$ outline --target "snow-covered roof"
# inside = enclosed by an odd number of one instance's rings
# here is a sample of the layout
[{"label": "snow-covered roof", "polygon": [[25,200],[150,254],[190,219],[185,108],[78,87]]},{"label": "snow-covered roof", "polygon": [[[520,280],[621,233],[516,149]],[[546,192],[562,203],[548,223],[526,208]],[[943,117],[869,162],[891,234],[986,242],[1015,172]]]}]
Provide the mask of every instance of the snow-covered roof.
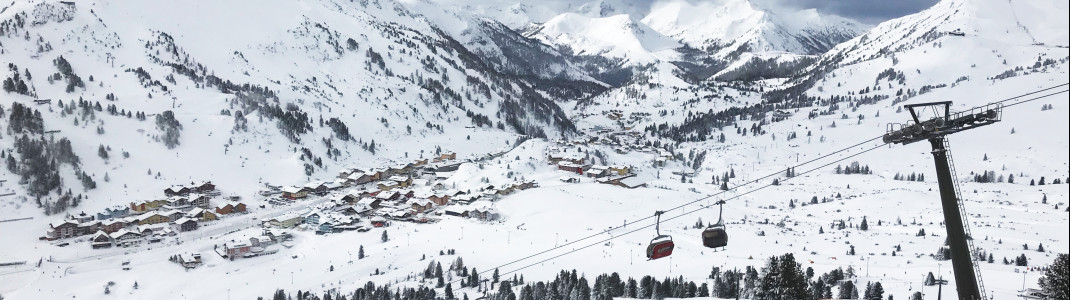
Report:
[{"label": "snow-covered roof", "polygon": [[151,213],[147,213],[137,216],[138,221],[143,221],[148,219],[154,216],[164,216],[156,212],[149,212]]},{"label": "snow-covered roof", "polygon": [[141,235],[139,232],[131,231],[124,229],[122,229],[112,233],[110,236],[115,239],[117,239],[125,235],[131,234],[140,237]]},{"label": "snow-covered roof", "polygon": [[408,201],[407,204],[412,205],[427,206],[433,204],[432,200],[427,199],[423,199],[415,198]]},{"label": "snow-covered roof", "polygon": [[194,219],[192,219],[187,217],[183,217],[175,221],[175,224],[183,224],[189,222],[198,222]]},{"label": "snow-covered roof", "polygon": [[65,225],[65,224],[77,226],[79,224],[78,223],[72,220],[63,220],[63,221],[51,223],[51,227],[56,228]]},{"label": "snow-covered roof", "polygon": [[302,189],[302,188],[294,186],[292,186],[282,187],[281,191],[287,193],[297,193],[301,191]]},{"label": "snow-covered roof", "polygon": [[410,178],[408,177],[398,175],[394,175],[389,177],[388,180],[400,182],[404,182],[410,180]]}]

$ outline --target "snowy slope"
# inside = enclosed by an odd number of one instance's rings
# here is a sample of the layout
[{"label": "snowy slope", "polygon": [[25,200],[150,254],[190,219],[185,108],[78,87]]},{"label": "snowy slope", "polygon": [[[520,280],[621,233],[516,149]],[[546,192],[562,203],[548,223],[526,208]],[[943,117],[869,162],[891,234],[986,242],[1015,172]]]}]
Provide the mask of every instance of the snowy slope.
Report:
[{"label": "snowy slope", "polygon": [[[194,180],[212,180],[236,193],[249,195],[262,187],[261,183],[298,184],[317,177],[332,176],[339,167],[352,164],[369,166],[428,156],[438,146],[467,155],[486,152],[466,144],[469,135],[478,140],[512,141],[518,131],[534,135],[568,133],[571,124],[553,101],[565,94],[578,98],[597,83],[580,83],[579,87],[567,87],[569,79],[533,85],[484,65],[479,57],[400,4],[388,1],[353,2],[345,1],[281,2],[206,2],[195,5],[177,1],[150,3],[138,1],[86,1],[70,6],[54,1],[17,2],[0,15],[10,25],[2,38],[2,58],[17,67],[20,77],[29,82],[30,96],[4,92],[1,105],[9,109],[16,101],[41,112],[46,130],[60,130],[53,138],[69,137],[83,168],[98,184],[98,189],[83,191],[70,170],[63,172],[65,185],[92,199],[84,202],[93,209],[155,196],[163,186]],[[171,150],[159,142],[162,132],[152,119],[165,110],[173,110],[182,128],[178,146]],[[80,99],[126,111],[147,114],[145,122],[99,110],[89,115],[72,116],[57,105],[72,106]],[[85,85],[65,92],[67,76],[53,82],[50,75],[58,72],[53,61],[62,55]],[[346,125],[351,140],[321,122],[333,118]],[[96,156],[98,145],[111,149],[107,160]],[[53,99],[50,105],[32,105],[34,99]],[[13,139],[5,138],[2,146],[10,151]],[[242,121],[234,115],[240,110],[248,117]],[[200,164],[222,166],[205,170]],[[233,176],[242,171],[256,176]],[[369,151],[372,140],[378,152]],[[304,127],[302,133],[290,127]]]},{"label": "snowy slope", "polygon": [[757,7],[748,0],[727,0],[695,3],[687,0],[657,1],[648,14],[641,21],[663,34],[677,39],[695,48],[704,49],[721,58],[734,57],[743,52],[789,52],[799,54],[821,54],[839,43],[854,37],[866,27],[854,21],[833,15],[823,14],[813,9],[794,11]]},{"label": "snowy slope", "polygon": [[[678,245],[671,258],[647,261],[641,253],[655,234],[650,220],[618,229],[611,228],[720,191],[716,178],[732,170],[731,188],[884,133],[888,124],[905,122],[910,116],[896,109],[903,104],[952,100],[956,111],[1063,83],[1070,73],[1066,33],[1067,4],[1049,1],[948,0],[918,14],[888,21],[818,57],[758,53],[739,56],[785,62],[814,58],[813,65],[785,78],[730,83],[685,81],[679,66],[662,60],[640,67],[617,88],[565,98],[553,81],[505,75],[559,69],[558,78],[586,78],[566,60],[549,62],[547,68],[528,68],[516,61],[479,68],[480,54],[499,59],[524,41],[493,28],[507,22],[479,24],[480,16],[413,3],[327,1],[285,2],[197,2],[204,10],[178,2],[83,1],[74,9],[19,2],[0,15],[6,21],[22,10],[32,17],[25,29],[0,35],[0,58],[32,73],[31,87],[52,104],[32,105],[34,97],[2,92],[0,99],[8,121],[14,101],[40,111],[47,129],[69,139],[99,188],[82,191],[69,165],[62,164],[63,180],[90,197],[78,209],[93,212],[107,206],[160,197],[160,189],[174,183],[211,179],[226,193],[239,193],[255,205],[250,215],[228,217],[146,248],[94,250],[81,238],[62,248],[36,239],[58,216],[43,216],[13,174],[4,173],[0,192],[19,195],[0,199],[0,220],[28,216],[34,219],[0,223],[0,256],[0,262],[29,261],[29,265],[0,267],[0,294],[7,299],[209,299],[270,297],[274,289],[350,292],[370,281],[402,287],[435,285],[417,278],[431,260],[447,265],[458,257],[482,271],[563,244],[539,257],[502,267],[503,273],[519,269],[528,282],[551,279],[558,271],[575,269],[589,279],[603,272],[705,281],[712,268],[761,267],[767,257],[789,253],[819,274],[838,268],[855,268],[857,285],[880,281],[888,293],[900,300],[921,289],[921,278],[930,271],[951,280],[949,262],[933,258],[945,239],[929,145],[881,146],[874,141],[831,157],[847,159],[818,169],[830,159],[798,167],[794,178],[778,175],[704,201],[665,213],[660,232],[671,234]],[[523,179],[536,180],[541,187],[505,196],[489,204],[504,216],[497,223],[443,216],[434,224],[395,223],[389,228],[322,236],[297,229],[294,245],[269,256],[227,262],[210,251],[222,241],[258,234],[257,221],[288,212],[302,212],[327,200],[322,196],[290,206],[254,208],[266,199],[252,194],[262,182],[291,185],[332,176],[339,166],[379,167],[430,155],[438,145],[468,158],[514,144],[515,132],[473,125],[468,110],[497,122],[505,99],[539,94],[557,103],[582,135],[561,143],[533,138],[498,158],[464,165],[442,182],[461,191]],[[1062,95],[1005,109],[1001,122],[949,137],[976,246],[995,257],[980,266],[990,297],[1011,300],[1022,286],[1034,287],[1039,273],[999,262],[1025,253],[1031,267],[1044,266],[1070,249],[1066,210],[1070,184],[1029,186],[1029,181],[1064,179],[1070,170],[1070,113]],[[274,120],[259,115],[233,93],[188,78],[162,62],[206,67],[194,73],[272,88],[283,108],[288,102],[310,115],[311,130],[292,143]],[[598,160],[600,164],[631,166],[649,186],[633,190],[595,183],[590,177],[569,185],[558,178],[575,175],[555,168],[544,160],[553,148]],[[94,117],[63,112],[55,102],[79,97],[153,115],[171,108],[183,127],[180,147],[169,150],[156,139],[162,135],[152,118],[143,121],[96,112]],[[725,207],[730,247],[715,253],[701,246],[694,223],[716,219],[716,211],[698,206],[737,195]],[[379,144],[376,154],[363,149],[361,142],[331,141],[340,153],[327,158],[325,140],[337,134],[315,122],[318,116],[342,118],[355,138]],[[86,87],[64,92],[66,78],[48,83],[60,53],[86,81]],[[166,260],[169,255],[189,251],[205,253],[207,264],[189,272]],[[836,175],[834,168],[856,161],[873,169],[870,175]],[[307,147],[326,163],[306,177],[301,147]],[[1015,175],[1015,183],[975,183],[973,174]],[[219,112],[249,110],[248,131],[234,130],[235,118]],[[732,123],[718,126],[699,122],[703,114],[731,113]],[[655,167],[656,146],[673,154],[664,167]],[[145,85],[132,70],[140,66],[161,84]],[[0,143],[10,158],[16,136],[3,132]],[[924,173],[924,182],[896,181],[895,174]],[[471,287],[454,290],[474,300],[484,295]],[[768,109],[781,109],[793,115],[774,122]],[[112,148],[108,160],[93,154],[102,143]],[[522,110],[553,110],[551,103],[535,102]],[[530,115],[520,121],[552,123],[560,120]],[[777,177],[783,184],[745,194]],[[384,68],[378,67],[367,50],[381,54]],[[346,36],[358,41],[357,51],[347,50]],[[109,296],[101,292],[109,281],[117,282]],[[601,20],[603,16],[578,15],[574,20]],[[533,53],[554,54],[532,44]],[[856,228],[865,216],[870,230]],[[125,260],[134,266],[129,272],[119,267]],[[455,99],[435,82],[461,95]],[[369,257],[354,259],[361,246]],[[735,63],[725,70],[744,68],[747,63]],[[697,164],[692,153],[707,153]],[[846,158],[872,146],[874,151]],[[946,34],[959,28],[966,36]],[[453,248],[458,255],[438,255]],[[758,126],[764,134],[747,133]]]}]

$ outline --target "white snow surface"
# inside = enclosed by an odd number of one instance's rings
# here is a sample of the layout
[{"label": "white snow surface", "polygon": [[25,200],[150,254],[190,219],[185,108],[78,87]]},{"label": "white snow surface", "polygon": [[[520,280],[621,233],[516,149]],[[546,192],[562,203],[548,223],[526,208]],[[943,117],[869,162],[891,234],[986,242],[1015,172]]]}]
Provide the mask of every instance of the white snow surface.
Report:
[{"label": "white snow surface", "polygon": [[[365,69],[367,46],[381,52],[396,75],[421,73],[420,56],[385,50],[401,45],[371,24],[401,23],[415,32],[430,32],[435,25],[448,32],[464,32],[468,25],[445,20],[473,20],[469,14],[433,15],[410,3],[375,1],[362,9],[346,1],[176,1],[80,0],[73,20],[32,27],[32,38],[3,36],[0,58],[32,71],[38,98],[103,100],[106,93],[116,93],[119,107],[154,113],[173,108],[184,127],[181,147],[170,151],[152,137],[159,134],[154,123],[98,114],[97,119],[73,124],[72,117],[39,105],[48,130],[61,130],[99,185],[75,211],[94,213],[106,207],[162,197],[162,188],[195,180],[213,180],[224,192],[243,195],[252,209],[249,215],[227,217],[162,244],[131,249],[92,250],[82,237],[61,248],[37,239],[58,216],[46,216],[26,197],[0,197],[0,220],[33,217],[25,221],[0,222],[0,262],[28,261],[28,265],[0,267],[0,294],[9,299],[254,299],[277,290],[352,291],[368,281],[399,286],[427,284],[404,279],[423,270],[431,259],[446,266],[458,256],[481,271],[563,244],[568,246],[499,269],[504,273],[519,269],[528,282],[551,279],[558,271],[575,269],[590,279],[603,272],[704,281],[711,268],[762,267],[767,257],[792,252],[800,263],[820,274],[836,268],[854,267],[859,284],[880,280],[888,294],[904,299],[921,288],[922,277],[929,271],[953,280],[949,261],[931,259],[945,238],[930,147],[925,143],[884,147],[785,181],[782,185],[743,195],[767,181],[666,212],[660,229],[678,243],[672,257],[648,262],[641,253],[655,233],[652,227],[628,234],[650,220],[620,229],[608,229],[720,191],[711,179],[733,169],[738,175],[732,187],[884,133],[888,124],[905,122],[910,116],[896,108],[903,104],[950,100],[961,110],[1063,83],[1068,79],[1067,3],[1055,1],[946,0],[921,13],[888,21],[819,57],[818,66],[827,70],[808,93],[815,96],[847,95],[870,87],[870,95],[889,95],[891,99],[852,108],[843,102],[836,114],[807,118],[810,107],[792,110],[792,118],[762,126],[771,134],[742,136],[726,126],[726,143],[707,141],[682,143],[672,150],[686,158],[691,150],[709,152],[689,184],[672,171],[694,171],[677,160],[660,169],[650,165],[656,154],[637,151],[618,154],[608,145],[566,147],[547,140],[530,140],[495,160],[464,165],[443,182],[461,190],[514,181],[506,174],[538,181],[542,187],[509,195],[491,204],[504,218],[497,223],[447,217],[432,225],[397,222],[386,228],[321,236],[296,230],[294,245],[270,256],[227,261],[212,253],[213,244],[259,234],[258,222],[287,212],[303,212],[329,197],[316,197],[293,206],[273,207],[255,193],[264,182],[289,186],[330,179],[341,166],[382,167],[430,155],[438,145],[465,158],[509,148],[517,135],[440,120],[409,81]],[[993,255],[997,263],[980,263],[986,288],[995,299],[1012,299],[1023,284],[1034,288],[1039,274],[999,263],[1025,253],[1031,266],[1043,266],[1070,249],[1069,184],[1030,186],[1029,180],[1065,178],[1070,171],[1070,115],[1064,95],[1006,108],[1000,122],[949,137],[975,245]],[[143,67],[157,79],[172,72],[151,62],[144,44],[159,39],[154,30],[167,32],[190,58],[211,68],[217,76],[271,86],[311,114],[343,117],[356,137],[382,144],[374,156],[353,143],[341,145],[343,156],[312,176],[304,176],[298,146],[324,153],[320,139],[331,136],[329,129],[313,131],[298,145],[286,141],[272,122],[250,118],[250,132],[232,132],[233,118],[218,113],[230,108],[231,95],[200,88],[180,75],[168,94],[141,86],[128,68]],[[714,83],[690,84],[674,75],[672,64],[657,62],[634,81],[578,104],[562,105],[584,133],[607,127],[615,132],[642,131],[648,125],[684,123],[690,114],[761,103],[760,92]],[[672,44],[663,37],[735,36],[729,41],[747,41],[750,17],[714,27],[687,13],[713,7],[675,2],[657,8],[641,23],[625,17],[539,12],[547,20],[555,19],[556,37],[598,55],[647,58]],[[650,186],[632,190],[596,183],[586,178],[574,185],[557,180],[569,174],[544,163],[550,148],[606,153],[606,164],[633,165]],[[716,210],[707,209],[675,218],[718,199],[730,199],[724,210],[730,241],[724,252],[703,248],[692,223],[716,219]],[[78,73],[96,75],[77,95],[46,81],[59,54],[67,58]],[[337,53],[325,47],[306,21],[321,22],[362,44],[357,52]],[[206,265],[187,272],[166,258],[183,252],[200,252]],[[837,175],[832,168],[855,161],[873,168],[873,175]],[[971,173],[1015,174],[1015,183],[973,183]],[[893,106],[897,91],[940,85],[946,85]],[[25,194],[17,176],[4,171],[0,192]],[[904,83],[873,80],[887,68],[905,73]],[[609,110],[650,115],[620,123],[605,116]],[[1,21],[42,2],[8,4]],[[451,85],[461,91],[467,71],[448,68]],[[838,219],[856,226],[865,216],[871,230],[832,229]],[[0,104],[31,103],[34,98],[3,92]],[[467,107],[493,116],[498,98]],[[893,181],[894,174],[925,173],[926,182]],[[516,13],[508,26],[532,22],[534,13]],[[93,155],[102,143],[113,148],[110,160]],[[37,54],[38,34],[56,49]],[[878,144],[873,141],[833,157],[842,158]],[[14,137],[4,134],[0,143],[10,156]],[[788,79],[756,83],[767,90],[777,88]],[[447,110],[441,119],[465,118],[464,111]],[[324,91],[321,96],[295,91],[304,85]],[[423,127],[427,121],[444,124],[445,133]],[[1019,67],[1026,70],[1004,79],[992,78]],[[1048,67],[1031,68],[1040,59],[1057,61]],[[67,166],[62,179],[79,187]],[[800,174],[824,164],[820,162],[796,168]],[[832,202],[801,206],[815,196]],[[738,120],[744,130],[761,120]],[[480,295],[473,289],[458,289],[473,299]],[[456,249],[457,256],[438,256],[445,249]],[[102,294],[107,282],[115,282],[110,295]],[[1022,247],[1044,245],[1044,254]],[[188,56],[157,55],[177,62]],[[369,257],[355,259],[361,245]],[[333,97],[327,83],[343,93]],[[601,35],[625,39],[604,42]],[[850,244],[859,254],[845,255]],[[960,29],[964,37],[945,34]],[[379,241],[384,229],[391,240]],[[935,288],[924,287],[928,300]],[[931,236],[914,236],[922,228]],[[955,299],[953,287],[943,295]],[[891,257],[894,245],[904,249]]]}]

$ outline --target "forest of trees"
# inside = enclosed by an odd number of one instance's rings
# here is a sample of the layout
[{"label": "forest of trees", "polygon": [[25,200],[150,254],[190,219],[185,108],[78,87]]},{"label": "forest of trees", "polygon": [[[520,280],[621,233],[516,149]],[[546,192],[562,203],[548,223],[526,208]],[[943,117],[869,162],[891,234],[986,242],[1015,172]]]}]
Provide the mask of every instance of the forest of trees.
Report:
[{"label": "forest of trees", "polygon": [[[525,282],[524,277],[513,274],[511,279],[501,277],[495,269],[491,278],[480,280],[474,268],[469,273],[459,258],[450,266],[451,270],[469,282],[481,282],[484,284],[462,284],[461,288],[472,287],[482,291],[484,287],[493,292],[486,296],[486,300],[610,300],[616,298],[651,299],[708,297],[727,298],[739,297],[760,300],[798,299],[809,300],[832,298],[834,287],[838,290],[837,297],[845,299],[863,299],[878,300],[885,299],[884,289],[880,282],[867,282],[864,288],[858,287],[854,269],[835,269],[817,277],[811,267],[804,268],[791,253],[767,258],[764,268],[759,269],[747,266],[744,270],[722,270],[715,266],[706,280],[700,282],[688,281],[682,277],[658,279],[651,276],[644,276],[639,279],[622,277],[616,273],[596,275],[592,281],[575,270],[559,272],[555,278],[549,281]],[[423,279],[435,279],[432,283],[413,288],[393,288],[389,285],[377,285],[370,282],[352,292],[343,292],[333,289],[318,295],[305,291],[289,294],[282,290],[276,290],[271,298],[258,298],[277,300],[468,300],[467,294],[456,295],[451,283],[444,283],[442,265],[431,261],[422,274]],[[440,295],[436,288],[440,288],[444,291]]]},{"label": "forest of trees", "polygon": [[[91,189],[96,187],[95,181],[80,169],[80,159],[74,152],[69,139],[61,138],[45,137],[44,130],[45,125],[40,112],[25,106],[18,102],[13,102],[10,111],[6,112],[0,106],[0,116],[8,115],[8,123],[7,134],[16,138],[13,152],[0,151],[0,159],[4,159],[7,171],[19,175],[19,183],[25,185],[29,195],[34,198],[38,206],[47,214],[60,213],[69,207],[78,206],[81,195],[74,196],[70,188],[65,189],[59,173],[59,165],[68,164],[73,167],[84,188]],[[54,191],[56,198],[49,197]]]},{"label": "forest of trees", "polygon": [[174,112],[167,110],[155,116],[155,122],[162,135],[161,136],[162,141],[168,149],[173,149],[179,145],[180,145],[180,137],[182,126],[178,120],[174,116]]}]

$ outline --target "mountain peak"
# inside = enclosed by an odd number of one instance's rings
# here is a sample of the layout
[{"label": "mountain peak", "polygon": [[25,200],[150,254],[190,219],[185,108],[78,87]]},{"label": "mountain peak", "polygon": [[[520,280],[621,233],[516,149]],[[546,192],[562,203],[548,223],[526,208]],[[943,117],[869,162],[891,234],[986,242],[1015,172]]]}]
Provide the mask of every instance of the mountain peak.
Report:
[{"label": "mountain peak", "polygon": [[695,3],[685,0],[672,0],[655,3],[649,14],[641,21],[663,34],[677,39],[694,47],[703,49],[719,57],[730,57],[741,52],[791,52],[801,54],[817,54],[822,53],[839,43],[852,38],[860,32],[864,26],[856,22],[840,17],[822,14],[814,9],[792,11],[758,6],[748,0],[729,0]]}]

